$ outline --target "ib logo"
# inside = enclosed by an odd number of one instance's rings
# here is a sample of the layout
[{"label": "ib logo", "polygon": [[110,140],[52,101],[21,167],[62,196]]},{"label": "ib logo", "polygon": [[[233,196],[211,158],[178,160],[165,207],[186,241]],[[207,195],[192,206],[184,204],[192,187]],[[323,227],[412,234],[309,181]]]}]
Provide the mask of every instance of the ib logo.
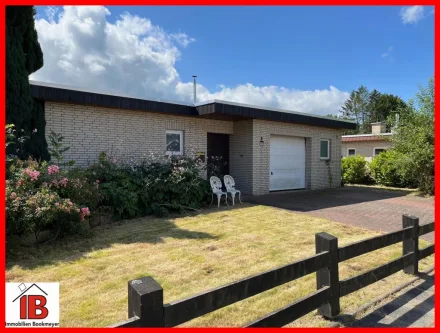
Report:
[{"label": "ib logo", "polygon": [[59,327],[59,283],[6,283],[6,327]]}]

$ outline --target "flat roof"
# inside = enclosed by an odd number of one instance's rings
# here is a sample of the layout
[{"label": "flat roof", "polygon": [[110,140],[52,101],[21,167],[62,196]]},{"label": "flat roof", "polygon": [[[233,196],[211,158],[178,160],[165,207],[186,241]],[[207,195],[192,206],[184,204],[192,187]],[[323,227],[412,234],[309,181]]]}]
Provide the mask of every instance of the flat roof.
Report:
[{"label": "flat roof", "polygon": [[193,116],[221,120],[233,120],[256,119],[295,123],[307,125],[325,127],[345,129],[355,129],[356,125],[353,121],[342,120],[330,117],[320,116],[307,113],[286,110],[232,102],[220,100],[215,100],[192,104],[175,102],[157,99],[140,99],[135,97],[114,92],[95,91],[82,88],[45,82],[30,80],[31,94],[33,98],[49,101],[68,103],[89,105],[113,108],[129,109],[149,112],[158,112],[186,116]]},{"label": "flat roof", "polygon": [[361,134],[349,135],[345,135],[341,136],[344,138],[357,137],[363,137],[380,136],[384,136],[391,135],[394,133],[380,133],[376,134]]},{"label": "flat roof", "polygon": [[388,137],[393,135],[393,133],[382,133],[378,134],[368,134],[348,135],[343,135],[342,138],[342,142],[371,141],[389,140],[388,139]]}]

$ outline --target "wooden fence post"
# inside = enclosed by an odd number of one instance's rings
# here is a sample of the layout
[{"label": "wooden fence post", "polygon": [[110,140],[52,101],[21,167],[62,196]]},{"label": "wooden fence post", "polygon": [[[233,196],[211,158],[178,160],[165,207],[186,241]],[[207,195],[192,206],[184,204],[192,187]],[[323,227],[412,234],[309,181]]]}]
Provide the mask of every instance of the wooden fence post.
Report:
[{"label": "wooden fence post", "polygon": [[140,318],[140,327],[164,327],[165,325],[164,321],[163,298],[163,288],[151,277],[144,277],[139,279],[128,281],[128,317],[130,318],[136,316]]},{"label": "wooden fence post", "polygon": [[330,295],[327,303],[318,308],[318,313],[327,318],[331,318],[334,317],[340,313],[339,285],[338,256],[338,239],[330,234],[324,232],[315,234],[316,254],[326,251],[329,251],[329,262],[327,267],[319,270],[316,272],[317,284],[317,290],[325,286],[329,286],[330,290]]},{"label": "wooden fence post", "polygon": [[418,268],[419,252],[419,218],[409,215],[403,215],[402,218],[403,228],[413,227],[412,238],[403,241],[403,255],[405,255],[414,252],[414,257],[413,264],[404,268],[403,272],[410,274],[418,274],[419,272]]}]

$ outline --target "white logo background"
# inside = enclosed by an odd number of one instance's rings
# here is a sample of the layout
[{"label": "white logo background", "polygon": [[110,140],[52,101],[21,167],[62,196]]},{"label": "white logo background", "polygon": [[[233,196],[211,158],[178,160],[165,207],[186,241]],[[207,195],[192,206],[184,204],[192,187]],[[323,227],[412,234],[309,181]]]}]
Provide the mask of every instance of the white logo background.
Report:
[{"label": "white logo background", "polygon": [[[6,326],[9,327],[52,327],[50,326],[59,327],[59,283],[19,282],[21,283],[6,283],[6,298],[5,302],[6,316]],[[48,316],[43,319],[20,319],[20,295],[41,295],[46,297],[47,302],[45,306],[48,311]],[[41,310],[37,310],[37,315],[41,314]]]}]

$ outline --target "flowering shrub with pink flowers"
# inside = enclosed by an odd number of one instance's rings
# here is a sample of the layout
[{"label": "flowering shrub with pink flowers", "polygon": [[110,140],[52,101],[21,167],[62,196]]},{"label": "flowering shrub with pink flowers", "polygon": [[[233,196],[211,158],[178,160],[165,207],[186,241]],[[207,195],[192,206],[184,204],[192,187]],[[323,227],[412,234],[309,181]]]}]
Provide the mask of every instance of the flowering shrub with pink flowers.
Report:
[{"label": "flowering shrub with pink flowers", "polygon": [[61,171],[58,165],[39,162],[32,159],[22,160],[16,158],[8,163],[6,186],[6,207],[7,221],[6,226],[8,234],[21,235],[32,233],[38,238],[41,231],[50,230],[56,235],[61,235],[80,231],[82,227],[80,221],[88,218],[91,214],[90,209],[96,207],[100,195],[94,183],[90,184],[83,178],[71,171]]},{"label": "flowering shrub with pink flowers", "polygon": [[21,235],[32,233],[37,237],[43,231],[50,230],[55,236],[79,232],[84,225],[81,221],[88,220],[93,214],[101,212],[105,215],[110,214],[119,219],[138,217],[152,214],[163,216],[171,212],[179,212],[187,209],[196,210],[210,201],[210,184],[200,176],[206,171],[204,164],[196,158],[185,156],[151,156],[135,164],[102,153],[97,162],[86,169],[74,168],[71,162],[64,163],[62,154],[69,148],[62,145],[62,136],[51,133],[53,140],[50,152],[54,160],[50,162],[40,162],[33,159],[21,160],[16,156],[9,156],[7,160],[6,205],[7,221],[6,226],[8,234]]}]

